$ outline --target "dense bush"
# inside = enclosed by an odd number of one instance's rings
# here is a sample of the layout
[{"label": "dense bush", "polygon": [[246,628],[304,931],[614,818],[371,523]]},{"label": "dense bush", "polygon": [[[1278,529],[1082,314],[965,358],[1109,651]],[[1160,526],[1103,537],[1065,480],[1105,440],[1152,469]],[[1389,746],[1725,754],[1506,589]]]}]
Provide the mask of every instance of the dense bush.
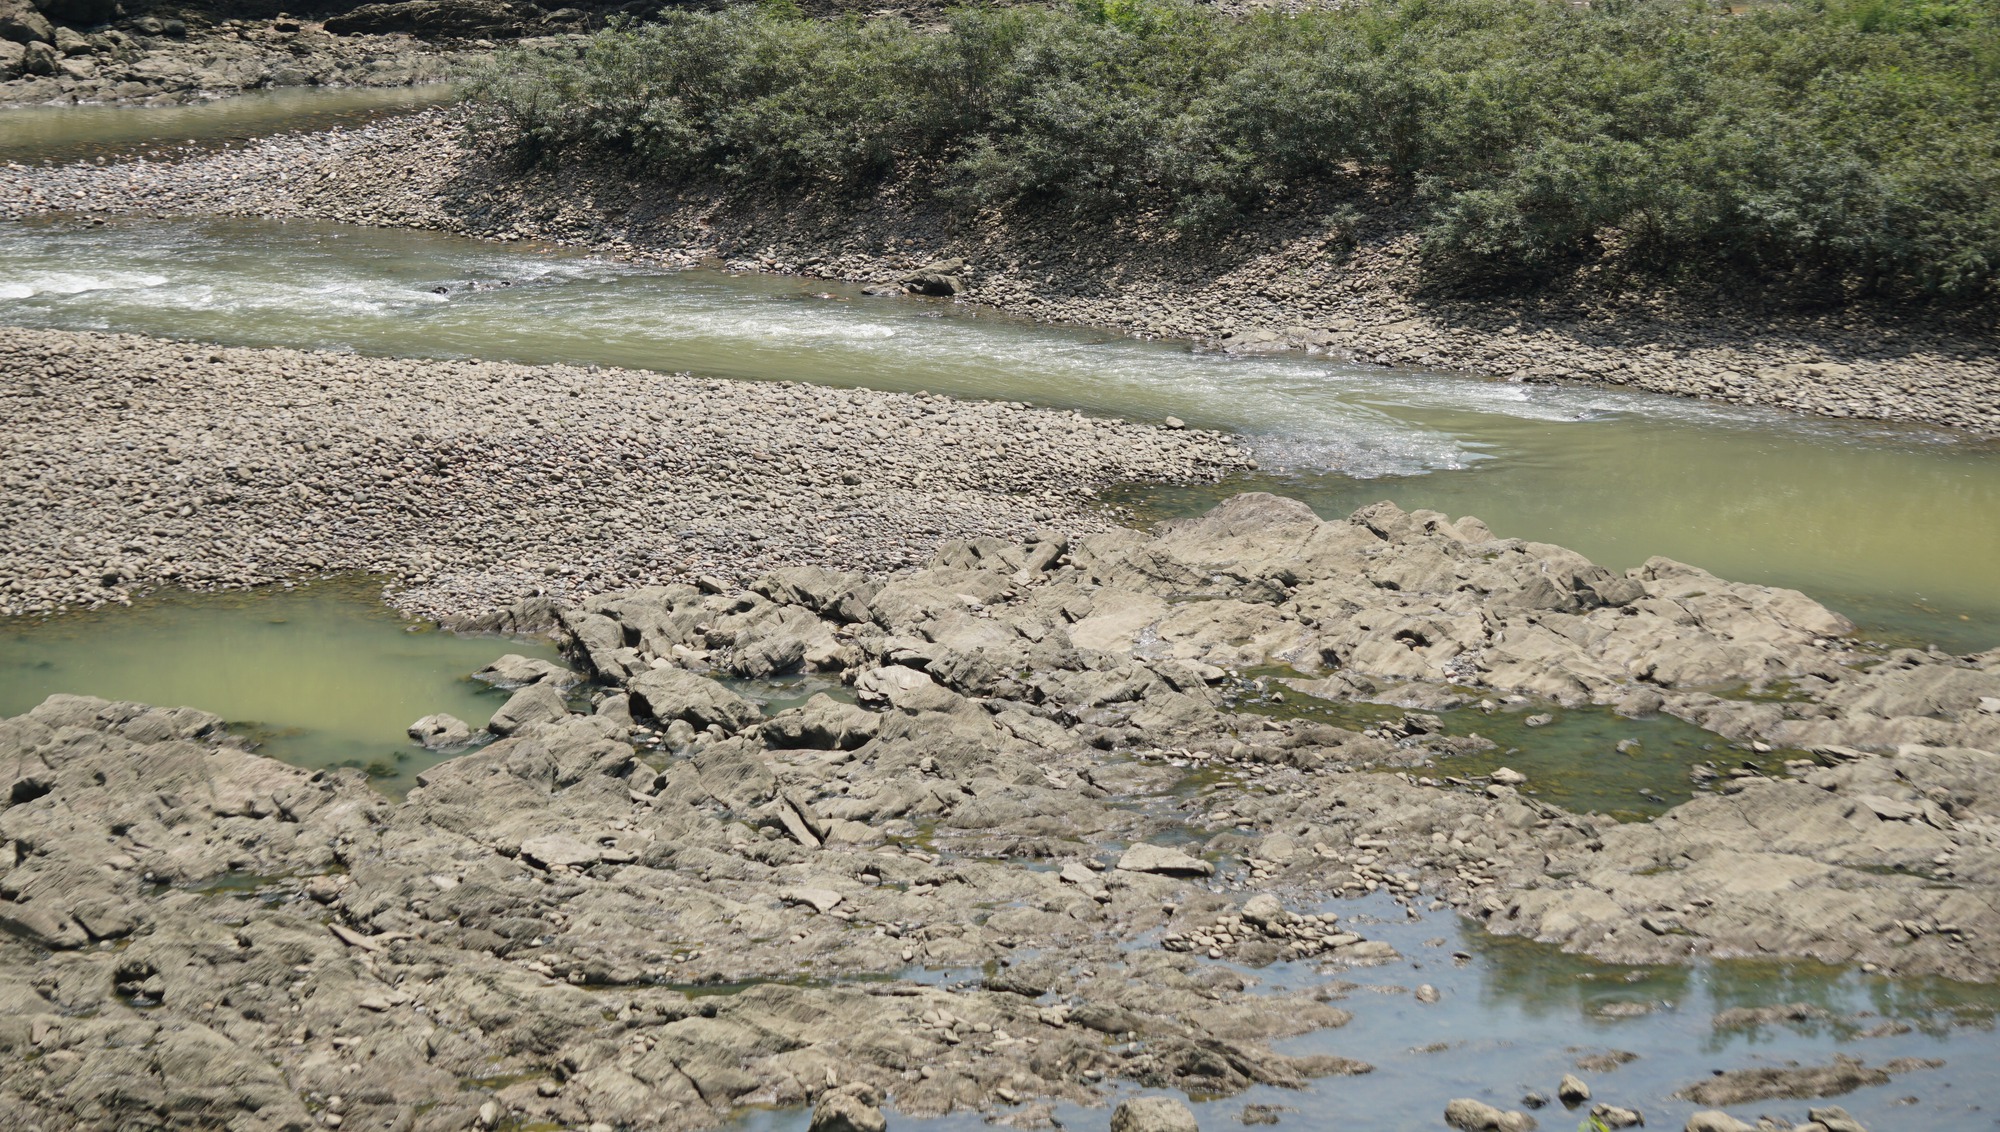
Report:
[{"label": "dense bush", "polygon": [[951,204],[1094,214],[1149,212],[1194,232],[1214,231],[1287,194],[1368,178],[1397,178],[1424,209],[1424,262],[1435,278],[1482,286],[1527,284],[1604,257],[1663,276],[1728,273],[1765,282],[1908,299],[1990,300],[2000,277],[2000,27],[1987,0],[1816,0],[1737,13],[1670,0],[1601,0],[1586,9],[1551,0],[1381,0],[1336,11],[1232,19],[1176,0],[1081,0],[1070,8],[961,8],[940,31],[896,21],[811,21],[774,7],[670,13],[656,23],[611,28],[582,49],[505,54],[475,87],[487,124],[540,159],[627,153],[663,177],[772,185],[863,185],[889,175],[920,178]]}]

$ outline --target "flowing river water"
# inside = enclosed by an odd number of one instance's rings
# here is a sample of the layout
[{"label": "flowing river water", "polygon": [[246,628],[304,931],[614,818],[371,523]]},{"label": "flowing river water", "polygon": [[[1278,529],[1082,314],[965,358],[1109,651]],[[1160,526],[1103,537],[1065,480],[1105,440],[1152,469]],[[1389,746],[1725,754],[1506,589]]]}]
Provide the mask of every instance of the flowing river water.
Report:
[{"label": "flowing river water", "polygon": [[[1260,488],[1299,496],[1330,516],[1379,499],[1484,518],[1498,533],[1562,543],[1616,568],[1665,554],[1737,579],[1795,586],[1849,614],[1875,639],[1967,650],[2000,644],[2000,446],[1936,430],[1805,419],[1768,411],[1585,387],[1540,387],[1359,366],[1297,355],[1243,359],[1089,330],[1049,327],[933,301],[865,297],[849,286],[708,270],[670,273],[547,248],[322,224],[203,220],[57,218],[0,225],[0,324],[122,331],[239,344],[687,370],[734,379],[803,381],[1012,400],[1231,430],[1249,438],[1262,469],[1218,488],[1126,488],[1116,496],[1143,518],[1192,513],[1227,491]],[[1243,1102],[1289,1106],[1285,1126],[1437,1128],[1433,1096],[1474,1095],[1509,1107],[1530,1088],[1548,1094],[1579,1053],[1626,1049],[1640,1060],[1593,1078],[1599,1097],[1642,1108],[1656,1127],[1676,1127],[1693,1106],[1669,1096],[1713,1069],[1854,1057],[1943,1057],[1948,1065],[1837,1099],[1878,1130],[1996,1127],[1999,990],[1803,965],[1712,963],[1690,968],[1624,968],[1581,961],[1528,942],[1490,939],[1446,914],[1407,920],[1399,908],[1345,902],[1340,912],[1383,917],[1369,934],[1393,942],[1412,962],[1343,975],[1354,1024],[1284,1044],[1288,1052],[1331,1051],[1376,1063],[1375,1075],[1198,1104],[1205,1129],[1235,1125]],[[548,655],[531,642],[457,638],[387,615],[363,578],[243,595],[177,596],[0,629],[0,715],[60,690],[188,704],[225,712],[280,756],[314,765],[372,765],[394,791],[425,763],[400,732],[416,715],[449,710],[478,724],[497,702],[464,677],[504,650]],[[187,110],[0,112],[0,160],[92,157],[144,144],[215,141],[381,112],[395,99],[370,92],[246,100]],[[1801,1002],[1843,1017],[1715,1030],[1718,1010]],[[1245,972],[1268,987],[1324,981],[1308,966]],[[746,1129],[800,1129],[803,1113],[747,1113]],[[980,1116],[891,1120],[898,1128],[974,1129]],[[1104,1110],[1058,1109],[1067,1127],[1103,1127]],[[1538,756],[1552,775],[1563,759],[1552,728]],[[1444,999],[1424,1006],[1402,990],[1425,981]],[[1803,1102],[1748,1106],[1803,1118]],[[1553,1109],[1543,1126],[1565,1129],[1578,1118]]]}]

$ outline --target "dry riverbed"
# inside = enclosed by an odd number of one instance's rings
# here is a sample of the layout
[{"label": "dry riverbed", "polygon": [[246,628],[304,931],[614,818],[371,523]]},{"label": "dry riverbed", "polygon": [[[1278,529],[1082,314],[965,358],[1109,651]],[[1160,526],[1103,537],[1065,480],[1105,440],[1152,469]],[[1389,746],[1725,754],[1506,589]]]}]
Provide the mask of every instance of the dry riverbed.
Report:
[{"label": "dry riverbed", "polygon": [[396,360],[282,350],[223,348],[128,336],[13,329],[0,342],[0,397],[10,429],[0,462],[0,614],[40,613],[116,600],[149,586],[237,587],[335,569],[392,573],[399,608],[442,618],[473,615],[528,594],[574,595],[711,574],[738,582],[780,565],[821,564],[885,571],[919,563],[942,541],[989,533],[1017,537],[1042,527],[1076,535],[1110,525],[1093,503],[1096,488],[1126,480],[1208,481],[1246,465],[1248,455],[1225,437],[1005,404],[794,384],[709,381],[653,372],[475,362]]},{"label": "dry riverbed", "polygon": [[[1990,979],[1998,972],[2000,656],[1877,655],[1850,644],[1841,618],[1796,593],[1728,582],[1662,559],[1619,576],[1554,546],[1498,537],[1479,522],[1381,505],[1326,523],[1292,501],[1251,494],[1166,530],[951,543],[913,574],[784,567],[737,588],[669,586],[511,605],[488,623],[553,630],[577,669],[505,657],[481,676],[515,689],[484,745],[425,772],[406,802],[381,798],[357,771],[306,771],[243,752],[214,715],[63,696],[0,724],[0,994],[1,1118],[11,1127],[309,1128],[707,1128],[743,1105],[817,1104],[862,1116],[884,1098],[904,1115],[978,1109],[1014,1128],[1050,1128],[1047,1100],[1093,1103],[1132,1083],[1214,1096],[1370,1070],[1365,1058],[1279,1053],[1273,1040],[1346,1024],[1344,971],[1406,959],[1332,897],[1376,892],[1609,958],[1670,962],[1711,955],[1809,956],[1905,974]],[[1826,741],[1779,776],[1747,775],[1644,826],[1571,813],[1533,798],[1518,776],[1457,777],[1447,762],[1478,742],[1440,734],[1426,712],[1479,696],[1604,703],[1633,716],[1713,705],[1705,687],[1794,688],[1746,705],[1745,744],[1809,722]],[[1907,1059],[1755,1068],[1686,1082],[1680,1100],[1802,1122],[1812,1101],[1936,1067]],[[1246,672],[1291,665],[1290,695],[1413,704],[1401,721],[1356,730],[1274,710],[1276,686]],[[805,671],[829,692],[769,714],[725,682]],[[1581,1049],[1575,1062],[1622,1125],[1618,1053]],[[1291,990],[1260,988],[1246,972],[1282,960],[1323,975]],[[1452,1099],[1460,1129],[1527,1126],[1483,1104]],[[429,719],[432,742],[466,744],[464,728]],[[1411,1095],[1404,1106],[1444,1112],[1448,1096]],[[1717,1027],[1758,1025],[1761,1014],[1736,1010]]]},{"label": "dry riverbed", "polygon": [[[1914,317],[1874,319],[1861,312],[1771,318],[1628,294],[1525,302],[1449,302],[1418,297],[1413,235],[1394,201],[1335,202],[1268,219],[1226,247],[1189,249],[1146,229],[1030,231],[998,222],[958,223],[923,204],[915,186],[891,186],[863,200],[747,197],[671,189],[598,170],[522,170],[467,143],[460,113],[446,109],[333,133],[264,139],[230,151],[169,161],[0,169],[0,217],[62,212],[309,217],[509,239],[536,238],[681,265],[720,259],[734,266],[861,281],[893,289],[934,263],[964,298],[1046,320],[1112,326],[1139,334],[1193,338],[1233,352],[1312,349],[1382,364],[1461,370],[1531,382],[1597,381],[1649,391],[1771,405],[1826,416],[1917,421],[2000,434],[2000,358],[1989,328]],[[1359,220],[1345,220],[1337,205],[1359,203]]]}]

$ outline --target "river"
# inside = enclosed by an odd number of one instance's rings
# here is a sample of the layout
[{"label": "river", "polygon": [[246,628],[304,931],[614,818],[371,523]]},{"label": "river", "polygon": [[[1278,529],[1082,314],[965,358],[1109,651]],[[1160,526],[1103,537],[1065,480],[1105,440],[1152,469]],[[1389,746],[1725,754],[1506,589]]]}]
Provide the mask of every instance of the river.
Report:
[{"label": "river", "polygon": [[[827,282],[707,270],[663,272],[548,248],[319,223],[126,219],[0,224],[0,321],[21,325],[119,331],[238,344],[348,350],[369,354],[589,363],[1021,401],[1152,421],[1171,416],[1248,436],[1263,470],[1223,488],[1285,491],[1334,516],[1378,499],[1481,517],[1500,534],[1565,544],[1617,569],[1663,554],[1738,580],[1796,587],[1845,612],[1883,639],[1970,651],[2000,640],[2000,446],[1922,427],[1814,420],[1769,410],[1591,387],[1547,387],[1364,366],[1298,355],[1241,358],[1088,330],[1042,326],[934,300],[872,298]],[[1217,491],[1142,489],[1124,496],[1152,515],[1206,507]]]},{"label": "river", "polygon": [[[840,284],[709,270],[666,272],[553,249],[322,224],[200,220],[58,218],[0,226],[0,323],[395,355],[605,364],[1011,400],[1230,430],[1248,437],[1262,468],[1219,489],[1132,487],[1116,497],[1145,518],[1191,513],[1224,491],[1259,488],[1297,495],[1332,516],[1377,499],[1483,517],[1498,533],[1561,543],[1618,568],[1660,553],[1742,580],[1795,586],[1853,616],[1874,638],[1966,650],[2000,644],[2000,452],[1993,443],[1923,428],[1809,420],[1782,413],[1591,387],[1545,387],[1362,366],[1301,355],[1240,358],[1084,329],[1041,326],[943,302],[868,297]],[[1626,969],[1576,960],[1527,942],[1489,939],[1446,914],[1403,923],[1399,909],[1343,902],[1342,914],[1386,913],[1375,929],[1415,961],[1349,975],[1354,1025],[1286,1043],[1290,1052],[1332,1051],[1378,1063],[1375,1075],[1200,1104],[1204,1128],[1231,1126],[1244,1100],[1288,1106],[1284,1127],[1436,1128],[1437,1097],[1472,1094],[1510,1107],[1529,1088],[1550,1092],[1579,1049],[1629,1049],[1641,1059],[1597,1080],[1600,1096],[1643,1108],[1659,1127],[1677,1126],[1690,1106],[1669,1095],[1714,1068],[1857,1057],[1945,1057],[1949,1065],[1838,1099],[1879,1130],[1993,1128],[2000,1101],[1995,990],[1795,964]],[[1,710],[14,711],[57,689],[193,703],[254,725],[276,753],[319,765],[391,759],[381,772],[392,788],[422,764],[394,733],[424,711],[455,710],[477,723],[492,706],[463,676],[516,642],[457,639],[384,616],[359,582],[214,598],[171,597],[0,631]],[[174,111],[0,113],[0,159],[93,156],[138,144],[214,140],[383,110],[384,106],[305,94]],[[1721,1008],[1797,1002],[1871,1017],[1853,1025],[1810,1020],[1720,1033],[1710,1019]],[[1283,965],[1247,973],[1267,984],[1297,984],[1323,976]],[[801,1112],[747,1114],[746,1129],[800,1129]],[[896,1128],[965,1129],[984,1126],[967,1114],[928,1122],[892,1116]],[[1444,992],[1437,1007],[1389,992],[1421,981]],[[1106,1112],[1060,1108],[1068,1127],[1101,1127]],[[1885,1018],[1909,1030],[1871,1039],[1861,1031]],[[1577,1117],[1543,1114],[1549,1128]]]}]

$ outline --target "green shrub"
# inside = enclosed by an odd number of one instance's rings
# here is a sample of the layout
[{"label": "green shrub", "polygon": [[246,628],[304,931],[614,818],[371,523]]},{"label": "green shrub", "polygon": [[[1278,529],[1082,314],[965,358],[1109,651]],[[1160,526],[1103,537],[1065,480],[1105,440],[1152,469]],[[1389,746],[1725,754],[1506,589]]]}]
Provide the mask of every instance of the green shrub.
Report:
[{"label": "green shrub", "polygon": [[656,23],[618,25],[581,49],[506,52],[475,85],[484,127],[541,161],[627,157],[666,180],[858,188],[891,176],[921,181],[948,205],[1081,216],[1150,215],[1199,235],[1225,229],[1270,203],[1367,179],[1398,178],[1424,210],[1423,261],[1435,281],[1461,287],[1529,286],[1604,257],[1665,279],[1737,277],[1814,293],[1969,302],[1991,300],[2000,276],[2000,31],[1984,0],[1812,0],[1735,15],[1681,0],[1602,0],[1587,9],[1548,0],[1381,0],[1340,10],[1231,19],[1178,0],[1081,0],[1069,7],[957,10],[943,31],[892,20],[810,21],[779,7],[668,13]]}]

